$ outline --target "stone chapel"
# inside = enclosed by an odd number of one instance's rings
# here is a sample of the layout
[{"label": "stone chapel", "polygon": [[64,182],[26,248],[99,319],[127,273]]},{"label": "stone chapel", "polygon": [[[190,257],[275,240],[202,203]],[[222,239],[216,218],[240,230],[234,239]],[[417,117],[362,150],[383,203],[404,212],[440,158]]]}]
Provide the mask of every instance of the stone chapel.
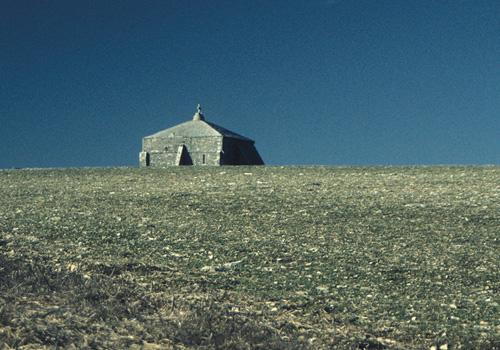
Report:
[{"label": "stone chapel", "polygon": [[209,166],[232,165],[263,165],[264,163],[254,145],[254,141],[217,125],[206,121],[201,111],[200,105],[198,105],[198,111],[191,120],[143,138],[142,147],[139,157],[140,166],[156,166],[205,165]]}]

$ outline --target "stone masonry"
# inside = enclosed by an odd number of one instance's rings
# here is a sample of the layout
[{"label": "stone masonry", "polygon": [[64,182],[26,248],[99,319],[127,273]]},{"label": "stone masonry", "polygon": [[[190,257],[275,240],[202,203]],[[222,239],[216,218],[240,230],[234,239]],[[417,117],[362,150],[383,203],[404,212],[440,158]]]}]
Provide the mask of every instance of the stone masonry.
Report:
[{"label": "stone masonry", "polygon": [[139,156],[140,166],[163,166],[196,165],[218,166],[223,165],[260,165],[264,164],[254,145],[254,141],[212,123],[207,122],[201,112],[202,107],[198,106],[198,112],[194,115],[193,120],[186,122],[143,138],[142,151]]}]

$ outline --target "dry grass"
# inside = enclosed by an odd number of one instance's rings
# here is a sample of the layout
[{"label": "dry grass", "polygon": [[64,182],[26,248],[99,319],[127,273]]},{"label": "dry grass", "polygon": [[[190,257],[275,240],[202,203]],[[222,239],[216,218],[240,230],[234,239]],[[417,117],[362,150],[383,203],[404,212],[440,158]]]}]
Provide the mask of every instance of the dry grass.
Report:
[{"label": "dry grass", "polygon": [[0,171],[0,341],[4,348],[138,348],[232,348],[236,349],[303,348],[387,348],[391,349],[472,348],[494,349],[500,347],[499,292],[500,167],[247,167],[151,169],[128,168],[20,170]]},{"label": "dry grass", "polygon": [[187,348],[249,348],[276,349],[301,348],[301,342],[285,340],[272,325],[256,315],[245,303],[235,302],[235,296],[223,292],[199,294],[182,291],[172,291],[165,287],[155,288],[137,283],[131,271],[124,267],[119,276],[103,274],[99,267],[84,274],[70,269],[53,268],[50,261],[40,258],[26,257],[11,259],[2,256],[0,263],[2,267],[2,280],[7,282],[0,288],[2,295],[0,310],[1,339],[8,347],[21,348],[25,346],[39,348],[76,348],[80,349],[123,348],[152,349]]}]

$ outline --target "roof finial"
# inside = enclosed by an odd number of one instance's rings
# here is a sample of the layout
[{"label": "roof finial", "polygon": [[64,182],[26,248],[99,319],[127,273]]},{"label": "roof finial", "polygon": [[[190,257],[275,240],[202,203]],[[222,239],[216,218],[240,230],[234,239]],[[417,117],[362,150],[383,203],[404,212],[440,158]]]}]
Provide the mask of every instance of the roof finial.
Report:
[{"label": "roof finial", "polygon": [[204,117],[202,113],[201,112],[201,106],[199,103],[197,108],[198,112],[194,115],[193,120],[200,120],[204,121]]}]

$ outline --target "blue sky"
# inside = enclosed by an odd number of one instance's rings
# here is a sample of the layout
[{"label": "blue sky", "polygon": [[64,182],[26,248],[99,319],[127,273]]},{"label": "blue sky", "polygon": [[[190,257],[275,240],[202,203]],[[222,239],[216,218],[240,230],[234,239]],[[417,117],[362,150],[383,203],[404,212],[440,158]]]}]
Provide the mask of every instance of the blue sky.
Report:
[{"label": "blue sky", "polygon": [[137,166],[143,137],[191,119],[199,102],[207,120],[253,139],[267,165],[420,165],[443,164],[500,164],[500,1],[494,0],[121,0],[0,0],[0,168],[29,167]]}]

